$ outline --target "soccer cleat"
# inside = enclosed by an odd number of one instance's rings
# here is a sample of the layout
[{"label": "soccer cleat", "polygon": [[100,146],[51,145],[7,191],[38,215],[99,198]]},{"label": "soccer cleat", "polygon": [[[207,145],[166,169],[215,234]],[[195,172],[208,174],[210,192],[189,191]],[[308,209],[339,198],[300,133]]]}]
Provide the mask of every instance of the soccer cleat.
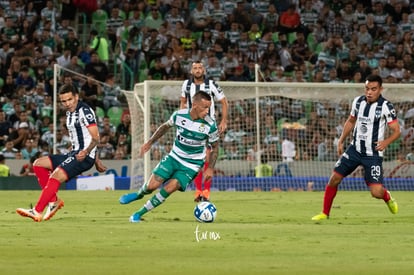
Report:
[{"label": "soccer cleat", "polygon": [[201,200],[202,195],[202,191],[197,189],[196,190],[194,195],[195,199],[194,197],[194,202],[200,202]]},{"label": "soccer cleat", "polygon": [[202,194],[202,201],[209,201],[210,195],[210,190],[207,190],[207,189],[203,191]]},{"label": "soccer cleat", "polygon": [[64,201],[58,198],[57,201],[53,202],[50,202],[48,206],[47,205],[47,210],[44,216],[43,215],[43,220],[48,220],[54,216],[56,212],[64,206]]},{"label": "soccer cleat", "polygon": [[209,202],[209,198],[205,197],[206,196],[201,196],[200,201],[205,202]]},{"label": "soccer cleat", "polygon": [[201,201],[202,201],[202,196],[201,195],[197,195],[199,196],[195,197],[194,202],[198,202],[197,203]]},{"label": "soccer cleat", "polygon": [[15,211],[20,215],[24,217],[28,217],[32,218],[35,222],[41,222],[42,220],[42,215],[39,213],[33,208],[27,209],[19,208]]},{"label": "soccer cleat", "polygon": [[134,213],[131,217],[130,215],[129,221],[132,223],[137,223],[141,221],[141,218],[139,214],[138,213]]},{"label": "soccer cleat", "polygon": [[122,195],[119,199],[119,202],[122,204],[129,204],[131,202],[139,199],[143,197],[142,196],[140,197],[139,198],[138,193],[134,192],[135,193],[130,193]]},{"label": "soccer cleat", "polygon": [[329,216],[323,213],[321,213],[312,217],[312,220],[317,221],[329,219]]},{"label": "soccer cleat", "polygon": [[386,203],[389,209],[392,214],[397,214],[398,212],[398,205],[396,201],[392,198],[390,193],[391,192],[387,191],[389,193],[390,199],[387,203],[386,201]]}]

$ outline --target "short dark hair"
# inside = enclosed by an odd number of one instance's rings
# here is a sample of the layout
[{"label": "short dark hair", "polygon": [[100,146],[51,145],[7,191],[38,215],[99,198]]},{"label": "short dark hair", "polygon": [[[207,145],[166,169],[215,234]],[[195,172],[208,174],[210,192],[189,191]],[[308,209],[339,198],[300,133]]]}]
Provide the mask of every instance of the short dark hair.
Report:
[{"label": "short dark hair", "polygon": [[74,85],[68,84],[64,84],[59,90],[59,94],[72,93],[73,95],[78,94],[78,90]]},{"label": "short dark hair", "polygon": [[204,91],[200,90],[195,93],[193,97],[193,101],[198,101],[203,99],[209,101],[211,101],[211,96],[207,93]]},{"label": "short dark hair", "polygon": [[383,83],[381,76],[372,74],[370,76],[369,74],[366,78],[366,81],[371,82],[378,82],[378,83],[381,88],[382,84],[382,81]]}]

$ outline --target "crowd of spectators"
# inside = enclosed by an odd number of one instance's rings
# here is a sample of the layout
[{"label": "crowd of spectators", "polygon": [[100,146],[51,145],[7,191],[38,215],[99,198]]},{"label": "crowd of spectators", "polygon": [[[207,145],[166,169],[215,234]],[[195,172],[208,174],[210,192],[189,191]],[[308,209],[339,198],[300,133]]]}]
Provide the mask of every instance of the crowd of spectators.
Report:
[{"label": "crowd of spectators", "polygon": [[[119,56],[132,71],[134,83],[145,79],[162,80],[183,80],[188,77],[191,61],[200,60],[205,64],[207,77],[219,81],[255,81],[255,64],[260,64],[261,81],[278,82],[362,82],[367,74],[380,74],[386,83],[414,83],[414,4],[406,0],[359,0],[340,1],[298,0],[284,1],[262,0],[242,0],[232,1],[220,0],[200,1],[169,0],[164,1],[148,0],[99,1],[95,10],[85,14],[91,29],[86,35],[80,31],[76,8],[73,0],[49,1],[0,0],[0,105],[0,145],[6,158],[32,158],[36,153],[49,154],[53,144],[53,111],[58,112],[58,150],[64,154],[70,144],[60,110],[53,110],[53,67],[56,63],[75,73],[62,75],[57,84],[72,83],[79,88],[81,98],[93,107],[102,109],[104,113],[113,106],[122,106],[119,96],[119,89],[115,84],[119,79],[110,72],[109,64],[119,64],[114,56]],[[130,116],[126,110],[120,123],[113,125],[107,116],[100,120],[101,139],[99,156],[110,159],[124,159],[130,156]],[[223,155],[230,159],[237,158],[237,149],[231,133],[250,129],[237,129],[237,122],[227,132],[226,151]],[[332,151],[329,144],[323,148],[315,141],[313,147],[306,151],[312,159],[318,158],[318,150]],[[241,158],[247,159],[254,154],[254,148],[245,148]],[[270,140],[277,121],[273,121],[266,134]],[[81,35],[88,36],[86,43],[82,43]],[[247,126],[245,115],[239,119]],[[311,136],[310,140],[317,140],[318,136]],[[331,158],[329,151],[323,158]],[[282,149],[269,148],[270,152]]]},{"label": "crowd of spectators", "polygon": [[[130,155],[130,118],[128,110],[124,111],[119,122],[114,126],[105,114],[110,107],[123,107],[119,101],[120,89],[115,83],[114,75],[109,73],[108,59],[101,58],[102,51],[96,48],[105,46],[103,41],[93,48],[94,39],[99,36],[93,28],[87,42],[82,44],[79,35],[79,23],[77,19],[77,9],[72,0],[52,1],[34,1],[12,0],[10,1],[0,1],[0,145],[0,153],[7,159],[31,159],[44,155],[50,154],[55,146],[58,153],[67,153],[70,149],[71,144],[65,124],[65,114],[59,107],[55,110],[53,106],[54,65],[58,64],[63,67],[69,69],[71,73],[63,72],[58,76],[57,88],[66,83],[71,83],[79,89],[81,99],[87,102],[93,109],[101,108],[103,115],[99,119],[99,128],[103,139],[99,145],[101,158],[110,159],[127,159]],[[54,126],[53,119],[55,111],[58,118],[56,134],[56,144],[54,144]]]},{"label": "crowd of spectators", "polygon": [[[207,76],[216,80],[255,81],[254,63],[260,64],[263,79],[267,81],[336,82],[362,82],[367,74],[373,73],[380,74],[386,82],[414,83],[412,56],[413,57],[414,4],[409,1],[393,0],[340,1],[297,0],[290,1],[248,0],[226,1],[222,0],[200,1],[188,1],[172,0],[159,3],[139,1],[122,5],[115,5],[108,2],[100,7],[107,15],[108,35],[115,50],[119,51],[136,73],[143,70],[148,70],[148,78],[160,80],[175,79],[183,79],[188,75],[189,65],[192,60],[201,60],[206,64]],[[171,72],[174,61],[176,66]]]}]

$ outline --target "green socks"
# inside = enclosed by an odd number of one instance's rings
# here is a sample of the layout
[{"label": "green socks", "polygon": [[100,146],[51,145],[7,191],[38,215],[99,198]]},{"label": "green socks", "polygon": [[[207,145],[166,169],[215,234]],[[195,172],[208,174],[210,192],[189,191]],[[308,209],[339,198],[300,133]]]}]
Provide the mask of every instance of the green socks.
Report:
[{"label": "green socks", "polygon": [[[154,208],[158,207],[161,204],[167,199],[170,194],[166,192],[164,188],[162,188],[159,193],[156,194],[147,201],[142,208],[137,211],[137,213],[141,216],[150,211]],[[142,187],[139,192],[139,196],[141,192]],[[142,196],[144,195],[143,193]]]},{"label": "green socks", "polygon": [[137,199],[141,199],[142,198],[146,195],[152,193],[152,191],[148,191],[147,188],[148,183],[146,181],[146,184],[145,182],[137,192],[138,196]]}]

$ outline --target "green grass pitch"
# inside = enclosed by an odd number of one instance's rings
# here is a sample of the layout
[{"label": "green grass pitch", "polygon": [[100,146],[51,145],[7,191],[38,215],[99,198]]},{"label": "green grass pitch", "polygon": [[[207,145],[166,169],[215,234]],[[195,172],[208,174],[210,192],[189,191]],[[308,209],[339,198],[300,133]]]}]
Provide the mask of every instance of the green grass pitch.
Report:
[{"label": "green grass pitch", "polygon": [[125,191],[60,191],[59,196],[65,200],[65,206],[49,221],[36,223],[15,213],[17,207],[28,207],[30,202],[35,202],[39,195],[39,191],[0,191],[0,274],[129,274],[348,274],[414,274],[414,208],[412,192],[393,192],[401,211],[393,216],[382,201],[371,198],[369,192],[338,192],[329,220],[318,223],[311,221],[311,217],[321,210],[323,192],[213,192],[211,196],[218,210],[217,220],[210,224],[200,224],[193,219],[194,202],[192,192],[176,193],[169,197],[165,203],[143,217],[146,221],[136,224],[129,223],[128,218],[133,212],[141,207],[148,197],[127,205],[119,205],[118,199]]}]

